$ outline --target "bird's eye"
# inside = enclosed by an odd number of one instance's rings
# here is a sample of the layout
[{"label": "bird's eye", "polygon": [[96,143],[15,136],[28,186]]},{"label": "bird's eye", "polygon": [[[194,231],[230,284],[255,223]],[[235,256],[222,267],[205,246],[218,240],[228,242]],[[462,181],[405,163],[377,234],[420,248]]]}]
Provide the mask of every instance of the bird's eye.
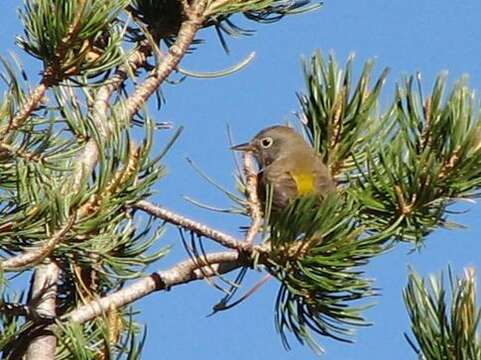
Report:
[{"label": "bird's eye", "polygon": [[260,143],[263,148],[269,148],[273,143],[273,139],[270,137],[266,137],[262,139],[261,139]]}]

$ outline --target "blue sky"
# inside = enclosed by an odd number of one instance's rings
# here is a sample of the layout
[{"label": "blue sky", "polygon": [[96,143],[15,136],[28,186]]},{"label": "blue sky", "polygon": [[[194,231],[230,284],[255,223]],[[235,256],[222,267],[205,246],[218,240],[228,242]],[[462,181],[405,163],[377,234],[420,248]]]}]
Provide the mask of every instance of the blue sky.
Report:
[{"label": "blue sky", "polygon": [[[197,71],[212,71],[230,66],[256,50],[256,58],[245,70],[226,78],[210,80],[188,79],[178,86],[166,85],[163,90],[167,101],[161,111],[151,113],[157,121],[171,121],[177,126],[183,125],[186,129],[166,160],[168,175],[158,185],[154,201],[235,234],[246,221],[230,215],[217,215],[195,207],[183,200],[184,195],[221,207],[229,206],[228,200],[199,177],[184,159],[189,156],[206,172],[228,188],[234,189],[234,167],[228,147],[226,124],[230,125],[237,141],[245,141],[263,127],[296,119],[292,114],[299,109],[295,93],[303,90],[303,79],[300,66],[300,56],[309,56],[317,48],[325,54],[332,50],[343,63],[350,52],[356,52],[358,69],[366,59],[375,57],[378,71],[387,65],[392,69],[382,99],[387,102],[391,98],[393,84],[403,76],[421,71],[426,91],[430,89],[436,74],[448,69],[451,82],[466,73],[470,75],[470,84],[474,89],[481,90],[481,24],[479,20],[481,4],[478,0],[450,1],[405,0],[401,1],[361,0],[326,0],[323,9],[311,13],[290,17],[272,25],[259,25],[239,19],[241,24],[258,30],[254,36],[228,40],[231,50],[230,56],[224,53],[210,30],[200,32],[207,43],[181,63],[184,68]],[[139,319],[148,324],[148,335],[144,358],[149,359],[263,359],[311,359],[316,357],[308,348],[299,346],[293,341],[290,353],[283,349],[273,324],[273,307],[277,286],[272,280],[254,296],[232,310],[207,318],[211,308],[222,295],[203,282],[175,288],[171,292],[155,294],[140,302],[143,313]],[[374,260],[365,270],[382,290],[382,296],[375,299],[378,305],[365,313],[374,326],[359,329],[354,345],[319,339],[327,351],[324,358],[348,360],[389,358],[393,360],[415,358],[402,334],[410,328],[400,293],[407,279],[407,266],[412,265],[423,275],[437,273],[451,263],[458,274],[467,265],[479,267],[481,260],[480,226],[481,206],[469,204],[470,212],[454,219],[469,227],[455,231],[440,230],[431,235],[422,251],[409,254],[409,247],[402,246]],[[21,31],[15,10],[20,1],[10,1],[0,14],[0,45],[4,56],[8,50],[14,50],[14,36]],[[169,229],[160,243],[174,245],[173,255],[159,262],[154,268],[163,269],[186,256],[181,247],[176,229]],[[34,80],[38,78],[39,62],[21,55]],[[158,135],[157,145],[160,149],[169,132]],[[251,275],[253,281],[261,277],[260,272]]]}]

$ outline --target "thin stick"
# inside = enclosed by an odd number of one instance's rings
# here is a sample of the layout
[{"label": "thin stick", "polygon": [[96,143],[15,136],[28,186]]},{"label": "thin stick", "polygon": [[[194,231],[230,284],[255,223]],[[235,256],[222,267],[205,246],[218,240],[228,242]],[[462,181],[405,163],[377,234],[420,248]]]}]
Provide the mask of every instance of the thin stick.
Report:
[{"label": "thin stick", "polygon": [[5,141],[11,136],[11,132],[20,128],[31,115],[38,107],[44,97],[47,90],[54,82],[51,76],[45,72],[38,86],[27,96],[22,108],[11,118],[7,126],[1,129],[0,130],[0,141]]},{"label": "thin stick", "polygon": [[119,308],[134,302],[156,291],[167,290],[172,287],[219,274],[226,273],[243,266],[249,265],[249,258],[243,256],[238,252],[234,252],[229,251],[208,254],[202,257],[202,264],[208,264],[208,266],[204,266],[202,270],[199,269],[199,259],[189,259],[179,263],[171,268],[167,270],[155,272],[148,276],[138,280],[126,287],[102,298],[94,300],[77,308],[63,317],[66,320],[81,323],[91,320],[113,308]]},{"label": "thin stick", "polygon": [[245,239],[245,243],[252,244],[257,234],[260,230],[262,226],[263,222],[262,216],[261,205],[258,197],[257,188],[258,190],[257,175],[253,162],[252,154],[247,151],[244,155],[244,173],[246,181],[247,199],[247,203],[249,214],[251,218],[251,224],[248,230]]},{"label": "thin stick", "polygon": [[142,200],[134,204],[133,207],[144,211],[156,217],[174,225],[190,230],[197,234],[211,239],[228,248],[238,250],[243,250],[247,248],[243,243],[232,236],[211,228],[199,222],[187,218],[181,215],[175,213],[169,210],[155,205],[147,201]]},{"label": "thin stick", "polygon": [[38,264],[51,254],[57,244],[62,241],[65,235],[71,228],[75,222],[76,217],[71,215],[66,224],[62,226],[59,230],[55,232],[45,244],[39,248],[30,250],[13,257],[0,264],[0,268],[4,271],[9,272],[25,270]]}]

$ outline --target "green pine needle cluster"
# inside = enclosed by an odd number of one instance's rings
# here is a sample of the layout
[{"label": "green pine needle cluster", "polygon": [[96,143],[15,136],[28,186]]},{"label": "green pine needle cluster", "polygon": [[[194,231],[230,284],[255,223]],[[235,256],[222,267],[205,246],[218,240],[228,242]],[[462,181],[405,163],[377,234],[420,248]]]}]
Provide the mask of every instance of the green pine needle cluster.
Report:
[{"label": "green pine needle cluster", "polygon": [[85,0],[80,1],[74,0],[35,0],[26,2],[24,10],[20,12],[20,17],[23,23],[25,31],[24,36],[18,38],[19,46],[30,55],[41,60],[48,71],[47,75],[52,77],[52,81],[59,81],[74,75],[81,75],[96,76],[120,64],[123,59],[121,45],[123,29],[117,19],[121,12],[129,2],[128,0],[113,0],[107,1]]},{"label": "green pine needle cluster", "polygon": [[271,226],[268,241],[271,249],[266,262],[267,270],[282,283],[276,301],[276,324],[285,345],[289,348],[286,331],[291,331],[301,343],[305,342],[317,352],[321,352],[322,348],[317,343],[311,332],[343,341],[351,341],[353,326],[368,325],[360,313],[366,308],[365,304],[353,305],[356,301],[375,294],[371,280],[364,278],[360,266],[364,265],[373,257],[381,253],[384,249],[376,238],[363,236],[364,230],[355,220],[354,214],[358,211],[356,204],[348,199],[342,199],[332,195],[319,203],[318,199],[310,197],[298,199],[280,214],[271,216]]},{"label": "green pine needle cluster", "polygon": [[446,97],[446,80],[443,75],[437,79],[430,95],[423,97],[419,77],[415,88],[415,80],[411,77],[397,87],[394,103],[382,120],[392,128],[390,135],[375,144],[369,155],[362,177],[354,190],[365,207],[363,217],[368,226],[377,229],[389,228],[393,235],[400,240],[421,244],[426,235],[439,226],[449,227],[453,225],[446,218],[446,212],[451,204],[459,200],[477,197],[481,178],[480,168],[481,160],[479,103],[464,79],[456,83],[450,94]]},{"label": "green pine needle cluster", "polygon": [[324,162],[329,165],[332,174],[340,181],[347,182],[348,175],[357,173],[357,162],[365,161],[369,147],[375,139],[383,135],[382,131],[386,131],[378,121],[378,106],[380,94],[389,71],[386,67],[376,78],[372,87],[370,85],[374,64],[372,60],[367,61],[356,82],[354,71],[354,56],[350,55],[344,68],[340,67],[332,54],[326,61],[319,51],[308,60],[303,60],[303,67],[307,94],[299,93],[298,96],[301,107],[300,119],[313,146],[323,157]]},{"label": "green pine needle cluster", "polygon": [[382,90],[388,71],[382,71],[371,84],[374,63],[368,60],[356,81],[353,72],[353,56],[349,58],[344,69],[340,67],[332,55],[325,61],[319,52],[304,64],[307,93],[298,95],[302,111],[299,116],[307,136],[329,167],[338,184],[338,196],[320,203],[314,199],[300,199],[278,214],[270,214],[267,241],[271,249],[266,262],[268,271],[280,281],[281,285],[276,304],[276,324],[284,343],[288,346],[286,332],[291,332],[302,343],[307,343],[317,351],[321,350],[312,334],[316,333],[348,341],[353,325],[365,325],[361,312],[364,306],[351,301],[374,295],[371,282],[362,277],[362,266],[399,241],[406,241],[420,247],[428,234],[437,228],[454,226],[447,219],[448,207],[460,199],[470,199],[477,196],[481,178],[480,105],[464,79],[457,82],[451,92],[446,96],[446,78],[442,74],[436,81],[430,95],[424,97],[419,75],[416,80],[410,77],[396,87],[394,99],[385,112],[379,106]]},{"label": "green pine needle cluster", "polygon": [[404,293],[404,299],[411,322],[411,328],[416,342],[408,338],[411,345],[420,358],[424,360],[436,360],[445,359],[468,360],[481,358],[481,335],[479,331],[481,315],[481,308],[476,302],[476,282],[473,269],[466,269],[464,279],[454,275],[449,267],[447,287],[443,274],[438,277],[431,277],[427,280],[421,278],[415,271],[411,271]]},{"label": "green pine needle cluster", "polygon": [[[145,328],[142,335],[142,330],[133,320],[132,313],[127,313],[121,316],[115,312],[110,312],[105,316],[83,325],[76,324],[60,325],[59,333],[66,335],[60,337],[61,341],[56,354],[56,359],[62,360],[73,359],[95,359],[102,358],[106,359],[131,360],[141,360],[141,353],[145,343],[147,332]],[[97,344],[102,344],[100,348]]]},{"label": "green pine needle cluster", "polygon": [[343,70],[332,56],[326,62],[318,52],[304,65],[307,89],[307,94],[299,94],[302,110],[300,118],[313,145],[322,154],[332,173],[360,205],[360,222],[370,231],[386,238],[412,242],[418,246],[432,230],[438,227],[451,225],[446,219],[446,209],[457,200],[477,197],[481,176],[481,150],[479,102],[464,78],[457,82],[450,94],[446,95],[446,76],[438,76],[430,95],[423,95],[420,77],[407,79],[396,87],[394,99],[384,112],[379,107],[381,90],[388,71],[383,71],[375,81],[373,87],[369,86],[373,65],[372,60],[366,63],[355,85],[353,83],[352,56]]}]

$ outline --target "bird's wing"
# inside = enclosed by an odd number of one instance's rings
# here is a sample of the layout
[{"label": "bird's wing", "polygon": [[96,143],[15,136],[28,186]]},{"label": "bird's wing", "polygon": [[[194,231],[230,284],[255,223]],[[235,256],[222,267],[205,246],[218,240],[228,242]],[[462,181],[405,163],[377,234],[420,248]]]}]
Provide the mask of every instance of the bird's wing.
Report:
[{"label": "bird's wing", "polygon": [[331,176],[330,177],[329,171],[325,165],[321,162],[320,158],[317,158],[316,164],[313,168],[314,184],[315,192],[320,194],[324,196],[328,193],[335,192],[336,188],[335,182]]},{"label": "bird's wing", "polygon": [[269,166],[264,173],[262,180],[263,187],[265,188],[266,185],[271,187],[272,191],[272,207],[274,210],[283,208],[288,205],[289,202],[297,197],[299,193],[298,190],[298,186],[296,181],[290,173],[283,170],[277,168],[273,168],[269,169]]}]

